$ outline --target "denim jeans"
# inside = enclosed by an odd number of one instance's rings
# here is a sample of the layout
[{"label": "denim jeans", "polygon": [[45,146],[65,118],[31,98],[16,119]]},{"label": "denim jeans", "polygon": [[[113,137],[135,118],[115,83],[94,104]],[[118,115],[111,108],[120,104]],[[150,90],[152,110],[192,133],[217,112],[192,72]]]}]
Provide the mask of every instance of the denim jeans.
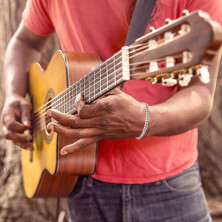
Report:
[{"label": "denim jeans", "polygon": [[80,178],[70,198],[68,198],[68,203],[70,222],[210,222],[212,220],[209,214],[201,183],[198,163],[195,163],[191,168],[181,173],[163,180],[151,183],[133,185],[105,183],[94,179],[89,176]]}]

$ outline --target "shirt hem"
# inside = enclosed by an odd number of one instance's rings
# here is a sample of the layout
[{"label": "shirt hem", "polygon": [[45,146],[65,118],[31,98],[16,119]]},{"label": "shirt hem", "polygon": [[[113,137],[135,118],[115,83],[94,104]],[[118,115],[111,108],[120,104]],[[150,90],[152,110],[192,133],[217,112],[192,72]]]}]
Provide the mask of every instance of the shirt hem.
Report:
[{"label": "shirt hem", "polygon": [[168,173],[163,174],[154,176],[142,177],[133,178],[125,177],[109,176],[103,175],[96,173],[93,174],[92,177],[97,180],[104,182],[120,184],[139,184],[155,182],[161,180],[162,180],[180,173],[192,167],[197,160],[197,158],[195,158],[191,161],[189,162]]}]

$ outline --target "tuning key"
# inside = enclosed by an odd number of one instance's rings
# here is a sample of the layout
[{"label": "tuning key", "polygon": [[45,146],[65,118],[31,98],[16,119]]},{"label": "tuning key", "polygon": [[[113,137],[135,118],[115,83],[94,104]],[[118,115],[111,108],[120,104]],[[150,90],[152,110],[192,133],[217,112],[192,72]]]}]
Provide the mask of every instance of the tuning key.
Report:
[{"label": "tuning key", "polygon": [[172,20],[168,18],[166,19],[165,20],[165,24],[169,24],[173,21]]},{"label": "tuning key", "polygon": [[182,16],[188,16],[189,14],[189,12],[186,8],[184,11],[183,9]]},{"label": "tuning key", "polygon": [[207,67],[206,66],[202,66],[202,67],[196,69],[196,73],[199,78],[202,82],[206,84],[210,82],[210,75]]},{"label": "tuning key", "polygon": [[193,76],[193,74],[180,74],[179,76],[179,80],[178,81],[180,86],[184,87],[188,85],[191,80],[191,79]]},{"label": "tuning key", "polygon": [[155,29],[152,25],[149,29],[149,32],[153,32]]},{"label": "tuning key", "polygon": [[176,79],[172,79],[171,78],[167,79],[163,79],[162,82],[163,87],[164,86],[169,86],[167,87],[173,86],[177,84],[177,80]]}]

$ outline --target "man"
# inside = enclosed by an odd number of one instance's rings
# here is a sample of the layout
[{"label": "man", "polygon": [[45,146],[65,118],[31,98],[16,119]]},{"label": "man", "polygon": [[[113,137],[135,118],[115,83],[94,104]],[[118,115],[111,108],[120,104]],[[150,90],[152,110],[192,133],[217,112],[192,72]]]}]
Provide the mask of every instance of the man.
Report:
[{"label": "man", "polygon": [[[61,154],[66,155],[90,144],[98,141],[98,161],[96,171],[92,177],[81,177],[68,202],[70,217],[74,221],[171,221],[211,221],[201,185],[197,161],[197,132],[196,127],[209,116],[213,101],[219,62],[219,52],[210,67],[211,82],[205,85],[196,78],[186,87],[181,89],[177,87],[164,88],[163,86],[151,85],[148,81],[134,80],[125,83],[122,90],[115,89],[93,104],[85,105],[83,97],[79,94],[75,103],[79,115],[70,115],[51,110],[46,113],[62,124],[53,123],[49,124],[48,128],[58,133],[79,139],[76,143],[68,145],[62,149]],[[32,151],[31,135],[22,134],[30,123],[30,115],[31,105],[24,97],[26,90],[27,72],[31,63],[37,60],[39,55],[47,40],[47,36],[56,31],[58,35],[63,51],[83,52],[99,54],[104,61],[120,49],[124,44],[132,14],[133,0],[99,0],[95,1],[47,0],[28,0],[26,8],[23,13],[23,20],[8,46],[5,61],[5,72],[7,79],[7,90],[6,103],[2,114],[5,136],[19,146]],[[221,15],[222,3],[218,0],[212,2],[205,0],[157,0],[150,24],[156,28],[164,24],[166,18],[175,19],[182,14],[183,8],[192,11],[199,9],[206,11],[216,20],[222,24]]]}]

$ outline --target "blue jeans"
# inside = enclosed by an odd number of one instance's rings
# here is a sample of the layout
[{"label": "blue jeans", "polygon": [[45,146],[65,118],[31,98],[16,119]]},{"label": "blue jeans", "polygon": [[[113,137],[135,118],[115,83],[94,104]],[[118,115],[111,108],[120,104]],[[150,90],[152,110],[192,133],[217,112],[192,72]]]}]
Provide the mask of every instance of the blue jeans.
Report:
[{"label": "blue jeans", "polygon": [[159,181],[151,183],[131,185],[106,183],[96,180],[90,177],[81,177],[76,186],[70,198],[68,198],[68,203],[70,222],[208,222],[212,221],[208,211],[206,202],[201,184],[201,180],[200,176],[198,163],[195,163],[191,168],[181,173],[169,178]]}]

